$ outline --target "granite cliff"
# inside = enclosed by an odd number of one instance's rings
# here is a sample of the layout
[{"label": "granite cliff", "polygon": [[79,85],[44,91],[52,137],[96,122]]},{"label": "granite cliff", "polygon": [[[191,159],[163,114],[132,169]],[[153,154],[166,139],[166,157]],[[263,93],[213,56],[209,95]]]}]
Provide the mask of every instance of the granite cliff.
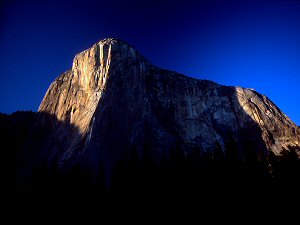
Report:
[{"label": "granite cliff", "polygon": [[270,155],[281,156],[285,152],[293,151],[299,157],[300,137],[300,129],[268,98],[252,89],[222,85],[206,80],[195,79],[170,71],[159,68],[153,65],[130,45],[117,39],[109,38],[98,42],[90,48],[76,55],[71,69],[60,75],[50,86],[39,108],[39,114],[35,127],[48,127],[38,144],[34,143],[29,147],[31,154],[30,168],[42,162],[49,167],[54,167],[60,171],[67,172],[78,166],[82,168],[95,178],[104,175],[106,184],[110,184],[112,175],[119,162],[127,162],[131,160],[133,152],[137,160],[151,159],[155,165],[172,158],[173,152],[179,151],[185,159],[201,156],[216,158],[220,155],[230,160],[249,161],[264,161],[268,164]]}]

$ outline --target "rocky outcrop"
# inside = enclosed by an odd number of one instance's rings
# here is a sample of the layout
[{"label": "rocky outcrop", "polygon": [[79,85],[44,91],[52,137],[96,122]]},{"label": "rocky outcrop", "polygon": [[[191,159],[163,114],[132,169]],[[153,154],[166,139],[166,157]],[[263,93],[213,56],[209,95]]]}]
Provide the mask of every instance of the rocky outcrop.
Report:
[{"label": "rocky outcrop", "polygon": [[132,151],[136,152],[139,159],[149,157],[157,163],[164,159],[168,159],[174,150],[180,150],[187,158],[195,153],[214,155],[216,149],[229,157],[228,151],[235,148],[235,157],[241,160],[261,160],[271,153],[280,156],[282,152],[300,147],[300,129],[273,103],[266,96],[262,95],[251,89],[220,85],[211,81],[194,79],[174,72],[157,68],[141,55],[130,45],[117,39],[108,38],[101,41],[90,48],[75,56],[72,68],[58,77],[50,86],[39,108],[40,115],[37,124],[45,124],[45,114],[54,116],[58,119],[51,124],[51,130],[39,150],[40,160],[46,160],[49,164],[65,171],[79,164],[96,177],[103,170],[108,183],[114,168],[120,160],[129,160]]}]

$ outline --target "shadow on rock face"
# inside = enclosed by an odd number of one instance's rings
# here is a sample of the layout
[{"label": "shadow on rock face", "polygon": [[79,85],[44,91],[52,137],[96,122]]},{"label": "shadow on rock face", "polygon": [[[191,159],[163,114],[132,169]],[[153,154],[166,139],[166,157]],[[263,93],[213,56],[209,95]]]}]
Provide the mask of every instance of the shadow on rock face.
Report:
[{"label": "shadow on rock face", "polygon": [[[183,206],[182,204],[196,204],[203,209],[217,205],[220,210],[228,204],[245,205],[252,203],[264,205],[269,205],[275,195],[277,200],[284,199],[292,199],[293,195],[299,186],[296,181],[299,177],[299,161],[296,153],[298,149],[289,149],[282,157],[278,157],[268,151],[262,138],[261,129],[243,109],[233,105],[239,103],[234,88],[225,88],[218,90],[222,96],[227,96],[237,119],[242,122],[235,131],[217,123],[213,123],[214,128],[223,139],[225,144],[225,152],[222,145],[217,145],[210,152],[202,151],[200,146],[184,144],[180,136],[176,136],[176,130],[170,132],[173,136],[174,144],[168,157],[163,157],[158,161],[152,153],[158,142],[151,135],[151,129],[140,130],[146,136],[138,152],[136,146],[129,146],[124,150],[129,153],[124,160],[119,160],[113,170],[110,187],[105,186],[105,174],[103,168],[93,172],[87,169],[86,163],[85,148],[88,137],[67,121],[60,121],[54,116],[43,112],[26,114],[20,114],[17,119],[13,116],[2,116],[3,143],[15,153],[7,150],[5,154],[8,161],[4,165],[9,169],[6,191],[10,204],[18,205],[19,210],[36,210],[40,207],[56,207],[56,211],[62,211],[66,208],[78,211],[82,205],[87,205],[87,209],[95,210],[105,207],[106,211],[100,212],[129,210],[128,205],[133,203],[135,209],[151,204],[159,204],[158,208]],[[73,149],[72,155],[64,149]],[[167,119],[167,115],[162,114],[161,118]],[[139,153],[141,148],[143,152],[143,157]],[[29,206],[29,202],[33,203],[33,208]],[[73,144],[75,148],[67,148]],[[102,149],[93,149],[98,152]]]},{"label": "shadow on rock face", "polygon": [[[66,209],[78,215],[85,211],[89,214],[102,215],[106,212],[127,212],[131,215],[153,205],[161,211],[168,209],[181,209],[190,205],[195,206],[200,213],[214,209],[221,211],[228,208],[229,204],[242,208],[253,203],[257,206],[271,205],[273,199],[293,199],[298,187],[299,171],[298,147],[300,131],[272,102],[252,90],[234,87],[226,87],[210,81],[193,79],[174,72],[160,69],[154,66],[127,44],[116,39],[105,39],[86,51],[76,55],[72,69],[59,76],[48,89],[38,113],[29,113],[21,112],[10,115],[0,115],[1,140],[5,147],[1,161],[4,166],[5,192],[8,202],[21,211],[35,212],[46,208],[47,218],[53,215],[52,210],[58,213],[64,213]],[[280,157],[272,153],[269,148],[275,144],[287,148]],[[29,206],[29,202],[35,206]]]}]

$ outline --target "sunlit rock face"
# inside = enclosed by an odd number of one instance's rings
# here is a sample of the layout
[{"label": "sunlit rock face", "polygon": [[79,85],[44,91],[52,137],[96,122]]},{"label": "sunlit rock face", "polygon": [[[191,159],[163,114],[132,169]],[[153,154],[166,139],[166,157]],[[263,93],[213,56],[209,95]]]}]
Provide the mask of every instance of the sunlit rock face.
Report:
[{"label": "sunlit rock face", "polygon": [[[105,176],[108,181],[114,168],[120,160],[129,160],[132,151],[136,152],[140,159],[147,157],[152,159],[157,163],[164,159],[168,159],[172,151],[179,149],[188,157],[196,152],[200,154],[212,153],[217,149],[222,151],[226,156],[226,151],[234,146],[237,151],[237,158],[244,160],[251,156],[260,161],[271,152],[277,155],[293,146],[300,147],[300,129],[266,97],[251,89],[220,85],[211,81],[194,79],[174,72],[161,69],[154,66],[131,46],[117,39],[108,38],[101,41],[90,48],[75,56],[72,68],[58,77],[50,86],[38,110],[46,114],[54,115],[58,120],[51,125],[51,132],[43,145],[43,156],[49,165],[54,165],[64,170],[79,164],[96,177],[100,171],[104,171]],[[43,116],[39,117],[39,123],[43,123]],[[60,126],[60,122],[69,126]]]}]

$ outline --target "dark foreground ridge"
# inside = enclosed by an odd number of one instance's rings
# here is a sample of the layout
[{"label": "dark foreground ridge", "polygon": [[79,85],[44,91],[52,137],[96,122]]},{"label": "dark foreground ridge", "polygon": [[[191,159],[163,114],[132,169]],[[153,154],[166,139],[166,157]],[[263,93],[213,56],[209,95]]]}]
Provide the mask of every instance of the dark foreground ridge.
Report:
[{"label": "dark foreground ridge", "polygon": [[280,109],[265,96],[247,88],[223,86],[210,81],[193,79],[180,74],[155,67],[131,46],[124,42],[116,39],[105,39],[87,50],[75,56],[72,69],[59,76],[50,86],[40,106],[38,114],[22,112],[11,115],[1,115],[1,127],[3,142],[10,150],[6,151],[9,170],[9,189],[19,206],[34,199],[37,205],[53,204],[57,207],[82,209],[81,205],[103,207],[107,210],[129,210],[128,203],[132,204],[140,211],[145,205],[156,204],[158,208],[182,206],[194,202],[204,209],[219,207],[224,209],[229,201],[238,206],[254,203],[260,207],[272,204],[273,200],[294,200],[299,187],[297,183],[299,178],[300,130]]}]

